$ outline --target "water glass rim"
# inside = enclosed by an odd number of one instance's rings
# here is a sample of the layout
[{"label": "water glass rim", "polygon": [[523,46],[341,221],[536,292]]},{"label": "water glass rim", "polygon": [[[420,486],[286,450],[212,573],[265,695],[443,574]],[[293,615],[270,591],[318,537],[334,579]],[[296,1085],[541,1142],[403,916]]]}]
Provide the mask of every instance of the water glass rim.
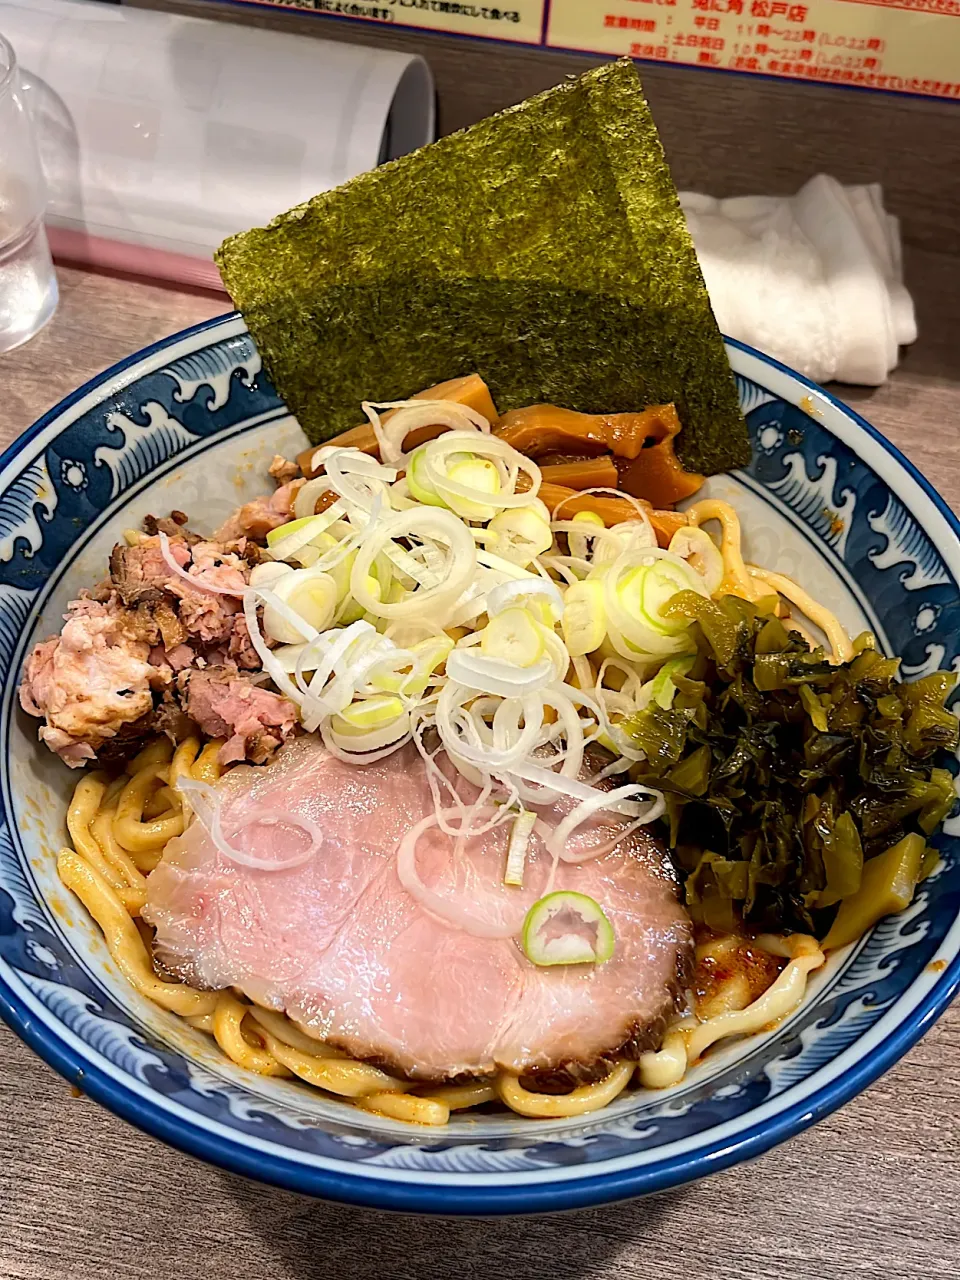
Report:
[{"label": "water glass rim", "polygon": [[0,98],[2,98],[13,82],[18,68],[16,53],[11,43],[0,32]]}]

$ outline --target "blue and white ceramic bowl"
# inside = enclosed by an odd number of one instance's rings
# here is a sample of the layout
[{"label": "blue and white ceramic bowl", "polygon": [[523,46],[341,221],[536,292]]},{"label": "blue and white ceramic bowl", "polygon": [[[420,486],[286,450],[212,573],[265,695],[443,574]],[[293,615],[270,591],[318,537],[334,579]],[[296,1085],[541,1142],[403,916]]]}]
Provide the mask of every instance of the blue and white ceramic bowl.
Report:
[{"label": "blue and white ceramic bowl", "polygon": [[[36,741],[36,723],[16,710],[16,686],[24,655],[36,640],[56,630],[67,600],[101,576],[112,543],[146,514],[177,507],[211,528],[234,506],[263,489],[270,456],[295,452],[305,441],[265,376],[241,318],[228,316],[164,341],[105,373],[50,412],[0,458],[0,1014],[37,1052],[83,1090],[138,1126],[217,1165],[304,1192],[384,1208],[443,1213],[534,1212],[590,1205],[667,1188],[761,1153],[845,1102],[897,1060],[944,1009],[960,981],[960,823],[940,838],[943,863],[905,914],[882,922],[871,935],[816,975],[802,1009],[771,1033],[714,1051],[679,1087],[662,1093],[630,1093],[586,1120],[541,1122],[509,1116],[462,1116],[443,1131],[420,1131],[358,1112],[295,1083],[245,1075],[224,1060],[208,1038],[139,997],[120,977],[97,930],[55,877],[55,852],[65,839],[64,806],[75,779]],[[960,655],[960,525],[936,493],[874,429],[828,395],[756,352],[731,342],[728,347],[754,444],[749,469],[709,483],[745,511],[749,557],[800,578],[855,631],[869,626],[888,650],[902,655],[907,676],[957,666]]]}]

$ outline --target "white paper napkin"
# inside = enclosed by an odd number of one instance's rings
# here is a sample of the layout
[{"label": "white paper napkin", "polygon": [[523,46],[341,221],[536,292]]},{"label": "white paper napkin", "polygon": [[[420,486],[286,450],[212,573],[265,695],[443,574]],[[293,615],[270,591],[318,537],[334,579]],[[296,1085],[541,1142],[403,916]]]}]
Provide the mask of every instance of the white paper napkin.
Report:
[{"label": "white paper napkin", "polygon": [[915,341],[917,332],[913,302],[903,283],[899,221],[886,213],[879,184],[845,187],[828,175],[817,175],[793,197],[748,196],[719,200],[695,193],[679,194],[721,331],[752,345],[819,382],[835,380],[879,386],[898,362],[899,347]]}]

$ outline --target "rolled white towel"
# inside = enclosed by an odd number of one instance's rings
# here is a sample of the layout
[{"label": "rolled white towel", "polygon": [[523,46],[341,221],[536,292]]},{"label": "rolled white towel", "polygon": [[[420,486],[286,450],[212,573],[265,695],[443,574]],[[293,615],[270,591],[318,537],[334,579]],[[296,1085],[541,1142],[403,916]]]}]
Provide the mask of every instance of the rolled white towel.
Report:
[{"label": "rolled white towel", "polygon": [[692,192],[680,196],[721,330],[764,351],[819,382],[833,380],[879,385],[897,364],[899,346],[914,341],[917,333],[912,299],[903,284],[899,225],[884,209],[879,185],[844,187],[828,175],[818,175],[792,197],[749,196],[718,200]]}]

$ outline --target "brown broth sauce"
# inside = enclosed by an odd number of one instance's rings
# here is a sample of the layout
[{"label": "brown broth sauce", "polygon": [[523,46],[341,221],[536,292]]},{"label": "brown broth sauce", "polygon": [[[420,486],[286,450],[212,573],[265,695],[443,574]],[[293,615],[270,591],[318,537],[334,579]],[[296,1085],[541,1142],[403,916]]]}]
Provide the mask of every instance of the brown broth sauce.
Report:
[{"label": "brown broth sauce", "polygon": [[695,998],[697,1015],[703,1020],[720,1014],[742,1010],[762,995],[776,979],[786,962],[783,958],[771,955],[756,946],[751,937],[734,934],[719,934],[699,925],[695,934],[695,966],[692,987]]}]

